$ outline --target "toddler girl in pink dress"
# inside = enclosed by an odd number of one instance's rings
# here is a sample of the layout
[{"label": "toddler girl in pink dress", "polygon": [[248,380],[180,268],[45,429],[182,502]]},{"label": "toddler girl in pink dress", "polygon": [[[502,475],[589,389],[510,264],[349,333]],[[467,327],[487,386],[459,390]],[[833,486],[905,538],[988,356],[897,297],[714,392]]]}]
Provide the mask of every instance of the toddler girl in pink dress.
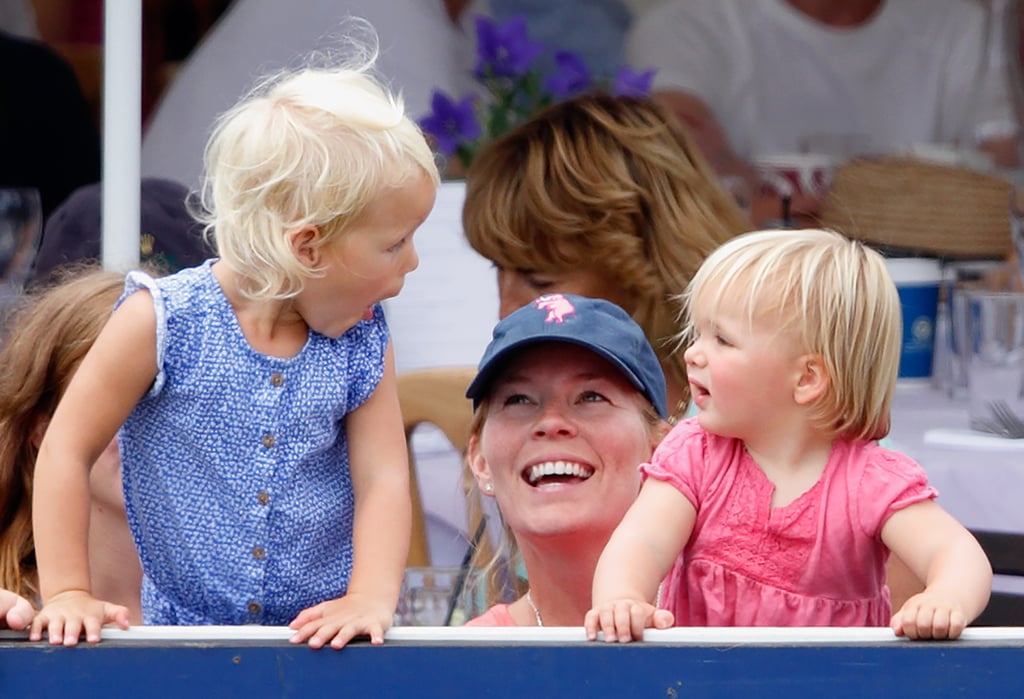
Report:
[{"label": "toddler girl in pink dress", "polygon": [[[901,342],[900,300],[879,254],[834,232],[813,230],[751,232],[724,244],[705,261],[686,292],[688,324],[682,336],[689,383],[700,414],[677,425],[641,469],[645,476],[641,492],[604,549],[594,577],[593,607],[584,620],[589,639],[602,632],[606,641],[640,639],[646,626],[891,626],[896,634],[914,638],[955,638],[986,607],[991,588],[991,567],[973,536],[938,505],[923,469],[908,457],[877,445],[888,431]],[[890,551],[900,556],[927,586],[892,615],[884,568]],[[664,577],[660,610],[653,604],[658,586]]]}]

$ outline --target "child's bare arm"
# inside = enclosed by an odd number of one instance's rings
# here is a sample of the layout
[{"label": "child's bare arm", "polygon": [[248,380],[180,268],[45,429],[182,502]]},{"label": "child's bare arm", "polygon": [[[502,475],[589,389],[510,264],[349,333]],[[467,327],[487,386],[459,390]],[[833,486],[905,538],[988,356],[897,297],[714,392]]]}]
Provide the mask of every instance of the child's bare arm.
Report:
[{"label": "child's bare arm", "polygon": [[882,530],[882,540],[926,585],[924,591],[910,597],[900,609],[895,611],[891,624],[895,633],[914,639],[954,639],[985,609],[991,593],[992,572],[988,559],[973,536],[958,522],[933,501],[925,501],[907,507],[891,515]]},{"label": "child's bare arm", "polygon": [[87,547],[90,505],[89,470],[156,376],[155,315],[149,293],[138,293],[131,297],[115,312],[82,362],[56,410],[40,446],[36,467],[33,498],[33,524],[43,608],[33,622],[29,637],[39,641],[45,628],[52,644],[76,645],[83,629],[89,642],[98,642],[100,626],[112,622],[127,628],[127,609],[96,600],[91,596]]},{"label": "child's bare arm", "polygon": [[670,626],[673,621],[670,613],[656,610],[653,603],[659,584],[689,540],[696,518],[696,508],[673,485],[649,478],[642,487],[639,495],[614,532],[600,558],[594,574],[592,608],[587,614],[584,623],[588,638],[595,641],[598,631],[603,631],[606,642],[637,640],[642,638],[644,628]]},{"label": "child's bare arm", "polygon": [[384,631],[390,627],[408,554],[411,523],[411,507],[408,457],[397,394],[393,354],[389,347],[383,379],[369,400],[348,416],[347,423],[350,467],[355,495],[354,548],[353,570],[346,595],[303,611],[290,625],[298,631],[291,641],[298,643],[307,641],[311,647],[318,648],[329,642],[333,648],[341,648],[357,635],[369,635],[372,643],[382,643]]}]

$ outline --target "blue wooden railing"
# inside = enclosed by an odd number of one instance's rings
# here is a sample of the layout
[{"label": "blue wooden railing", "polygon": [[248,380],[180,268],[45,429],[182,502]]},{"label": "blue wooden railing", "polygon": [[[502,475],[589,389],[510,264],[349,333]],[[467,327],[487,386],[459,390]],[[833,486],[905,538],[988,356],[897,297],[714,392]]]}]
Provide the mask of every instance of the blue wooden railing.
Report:
[{"label": "blue wooden railing", "polygon": [[22,633],[4,632],[0,637],[0,697],[265,697],[509,697],[513,699],[540,699],[544,697],[695,697],[865,697],[888,696],[1024,697],[1024,628],[968,629],[960,640],[949,642],[913,642],[894,638],[889,629],[677,629],[648,633],[645,642],[622,645],[583,641],[582,628],[532,629],[393,628],[380,648],[358,642],[339,652],[290,645],[287,629],[236,627],[175,628],[139,627],[127,632],[105,630],[101,644],[68,649],[28,642]]}]

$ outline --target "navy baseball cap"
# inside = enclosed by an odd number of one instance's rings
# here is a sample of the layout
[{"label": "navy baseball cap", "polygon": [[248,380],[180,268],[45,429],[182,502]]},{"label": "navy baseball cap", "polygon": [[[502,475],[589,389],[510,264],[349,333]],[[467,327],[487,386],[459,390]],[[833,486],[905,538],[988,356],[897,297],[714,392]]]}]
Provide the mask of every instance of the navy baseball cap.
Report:
[{"label": "navy baseball cap", "polygon": [[[140,262],[153,265],[168,273],[200,264],[214,253],[203,240],[202,227],[192,216],[186,203],[190,193],[187,187],[175,181],[151,177],[140,180]],[[102,183],[94,183],[77,189],[51,213],[45,224],[42,239],[37,253],[31,278],[32,282],[47,281],[58,267],[77,261],[97,259],[101,256],[101,227]]]},{"label": "navy baseball cap", "polygon": [[568,294],[551,294],[542,296],[515,311],[497,324],[479,365],[477,375],[467,389],[466,396],[472,399],[475,409],[486,394],[505,360],[515,351],[531,345],[548,342],[564,342],[578,345],[596,353],[608,361],[648,398],[661,417],[667,418],[666,382],[660,362],[640,326],[622,309],[609,301]]}]

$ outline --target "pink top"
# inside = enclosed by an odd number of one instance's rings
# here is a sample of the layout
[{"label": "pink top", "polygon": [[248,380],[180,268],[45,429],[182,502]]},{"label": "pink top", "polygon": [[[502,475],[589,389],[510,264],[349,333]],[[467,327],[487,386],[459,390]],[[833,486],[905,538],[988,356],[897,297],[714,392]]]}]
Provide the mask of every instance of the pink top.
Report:
[{"label": "pink top", "polygon": [[678,626],[888,626],[892,612],[884,568],[889,554],[879,535],[889,515],[906,506],[938,496],[928,484],[924,470],[910,458],[867,441],[837,441],[820,480],[786,507],[770,507],[773,486],[739,440],[708,434],[693,418],[678,424],[658,447],[650,463],[641,465],[643,475],[675,485],[697,509],[697,519],[690,540],[668,575],[663,590],[663,606],[673,612]]},{"label": "pink top", "polygon": [[497,604],[482,614],[466,622],[465,626],[501,627],[518,626],[509,613],[509,604]]}]

